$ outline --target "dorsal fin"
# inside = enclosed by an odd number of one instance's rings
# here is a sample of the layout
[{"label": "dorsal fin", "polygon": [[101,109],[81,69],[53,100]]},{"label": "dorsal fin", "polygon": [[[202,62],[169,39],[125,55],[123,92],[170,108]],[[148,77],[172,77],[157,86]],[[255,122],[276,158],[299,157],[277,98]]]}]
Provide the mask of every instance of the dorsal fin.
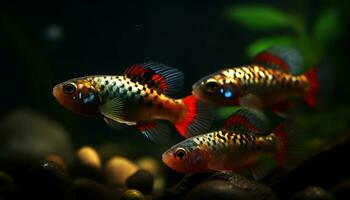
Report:
[{"label": "dorsal fin", "polygon": [[180,71],[171,67],[158,63],[150,62],[140,64],[135,64],[125,70],[124,75],[131,79],[132,81],[141,83],[142,84],[147,84],[149,87],[154,89],[160,93],[167,94],[172,94],[176,92],[182,88],[184,82],[183,73]]},{"label": "dorsal fin", "polygon": [[263,113],[249,109],[245,108],[242,108],[229,117],[228,118],[224,123],[224,129],[241,133],[246,134],[263,134],[267,131],[268,127],[268,122],[267,118]]},{"label": "dorsal fin", "polygon": [[287,47],[276,46],[265,50],[255,56],[252,63],[255,64],[261,65],[265,67],[276,69],[277,69],[294,74],[298,74],[302,72],[303,70],[303,58],[299,51],[293,48]]}]

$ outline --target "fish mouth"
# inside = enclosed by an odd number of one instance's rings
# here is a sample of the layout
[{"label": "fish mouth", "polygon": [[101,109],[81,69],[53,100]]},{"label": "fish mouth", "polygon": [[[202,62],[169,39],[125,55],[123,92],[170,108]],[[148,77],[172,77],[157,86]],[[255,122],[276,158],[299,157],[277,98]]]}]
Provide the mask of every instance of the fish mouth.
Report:
[{"label": "fish mouth", "polygon": [[164,152],[162,155],[162,160],[165,164],[169,163],[169,154],[171,153],[167,152]]},{"label": "fish mouth", "polygon": [[52,94],[56,99],[59,98],[60,94],[60,90],[61,86],[59,84],[55,86],[54,86],[52,90]]}]

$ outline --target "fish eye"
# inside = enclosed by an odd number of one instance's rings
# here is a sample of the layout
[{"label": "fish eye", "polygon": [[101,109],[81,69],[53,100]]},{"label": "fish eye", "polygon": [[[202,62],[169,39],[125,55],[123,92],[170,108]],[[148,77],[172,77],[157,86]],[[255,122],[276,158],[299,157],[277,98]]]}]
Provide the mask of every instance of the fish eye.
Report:
[{"label": "fish eye", "polygon": [[73,83],[67,83],[67,84],[63,86],[63,90],[65,94],[70,94],[68,95],[75,93],[75,92],[77,88],[77,86]]},{"label": "fish eye", "polygon": [[205,89],[206,87],[207,91],[212,92],[218,91],[217,90],[219,87],[219,85],[216,80],[210,79],[212,80],[208,80],[205,84]]},{"label": "fish eye", "polygon": [[186,159],[187,155],[187,151],[183,148],[179,148],[175,151],[174,155],[175,159],[181,161],[179,160],[183,160]]}]

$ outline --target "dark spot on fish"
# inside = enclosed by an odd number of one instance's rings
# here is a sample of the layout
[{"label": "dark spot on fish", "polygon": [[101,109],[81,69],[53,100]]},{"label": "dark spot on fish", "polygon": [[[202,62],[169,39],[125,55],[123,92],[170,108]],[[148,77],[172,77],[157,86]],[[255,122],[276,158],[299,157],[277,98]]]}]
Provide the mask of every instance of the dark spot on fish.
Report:
[{"label": "dark spot on fish", "polygon": [[104,90],[105,89],[105,85],[101,85],[100,88],[100,90]]},{"label": "dark spot on fish", "polygon": [[105,84],[108,85],[109,83],[109,81],[107,80],[105,80]]},{"label": "dark spot on fish", "polygon": [[105,94],[107,96],[109,96],[109,91],[107,90]]},{"label": "dark spot on fish", "polygon": [[130,85],[128,88],[129,91],[132,91],[132,87]]},{"label": "dark spot on fish", "polygon": [[136,94],[140,94],[141,92],[141,90],[137,90],[136,93]]},{"label": "dark spot on fish", "polygon": [[213,145],[216,145],[217,143],[214,139],[213,141]]},{"label": "dark spot on fish", "polygon": [[226,138],[221,135],[222,134],[217,134],[217,137],[221,139],[225,142],[226,142]]},{"label": "dark spot on fish", "polygon": [[115,86],[116,85],[116,81],[113,81],[112,84],[112,86]]},{"label": "dark spot on fish", "polygon": [[146,98],[150,95],[147,93],[143,96]]},{"label": "dark spot on fish", "polygon": [[154,90],[152,89],[150,89],[150,94],[153,94]]}]

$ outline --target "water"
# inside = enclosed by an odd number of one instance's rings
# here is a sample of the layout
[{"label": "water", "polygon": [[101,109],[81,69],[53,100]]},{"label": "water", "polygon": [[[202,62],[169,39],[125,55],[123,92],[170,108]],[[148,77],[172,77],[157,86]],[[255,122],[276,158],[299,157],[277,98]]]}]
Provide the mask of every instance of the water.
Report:
[{"label": "water", "polygon": [[[306,66],[316,66],[327,69],[323,74],[329,81],[321,82],[322,95],[319,99],[319,108],[311,109],[297,101],[298,109],[293,112],[297,117],[293,129],[304,144],[300,154],[304,160],[325,148],[341,141],[347,141],[350,114],[347,73],[349,72],[347,55],[348,51],[345,43],[349,30],[345,19],[349,19],[346,1],[325,2],[303,1],[289,1],[285,2],[273,1],[243,3],[236,1],[207,2],[117,1],[92,4],[81,2],[72,2],[64,1],[54,5],[48,2],[24,4],[20,6],[13,3],[6,3],[1,7],[0,18],[1,41],[0,52],[0,64],[2,68],[1,122],[0,135],[1,163],[0,170],[9,174],[14,179],[7,184],[0,182],[0,189],[11,183],[16,185],[23,182],[31,171],[23,169],[24,163],[31,163],[34,169],[51,154],[57,154],[65,160],[67,167],[72,174],[69,181],[86,177],[103,184],[103,166],[96,176],[89,177],[89,172],[75,177],[76,151],[83,146],[91,146],[98,151],[102,163],[106,163],[111,156],[124,156],[135,162],[145,156],[150,156],[161,172],[156,174],[163,179],[154,180],[161,194],[165,186],[170,187],[181,179],[183,175],[173,172],[161,163],[161,155],[169,146],[183,140],[172,126],[173,139],[167,144],[155,144],[148,140],[133,127],[121,127],[117,131],[109,128],[101,118],[88,118],[76,115],[59,105],[51,94],[53,85],[71,78],[97,74],[120,74],[129,66],[136,63],[151,61],[161,62],[179,69],[185,74],[185,86],[174,97],[179,98],[190,94],[193,83],[205,76],[225,67],[248,64],[252,55],[267,46],[277,44],[297,47],[305,57]],[[227,109],[220,111],[212,130],[220,128],[223,119],[231,113]],[[254,15],[260,12],[271,20],[257,18],[254,22]],[[270,8],[256,6],[272,7],[278,10],[276,15]],[[0,190],[0,197],[11,199],[7,196]],[[332,162],[343,162],[341,158]],[[20,161],[14,162],[17,155]],[[323,189],[329,190],[333,185]]]}]

